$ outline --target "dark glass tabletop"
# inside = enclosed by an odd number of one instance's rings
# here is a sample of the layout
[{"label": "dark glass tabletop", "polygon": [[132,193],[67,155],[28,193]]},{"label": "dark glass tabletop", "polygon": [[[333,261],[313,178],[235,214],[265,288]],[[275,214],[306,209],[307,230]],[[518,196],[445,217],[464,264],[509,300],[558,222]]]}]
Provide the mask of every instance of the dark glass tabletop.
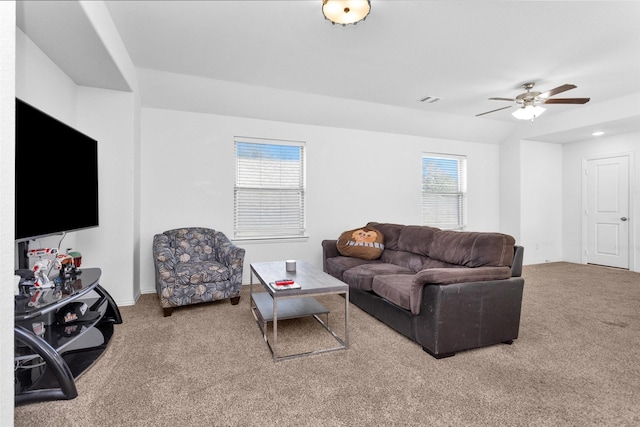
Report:
[{"label": "dark glass tabletop", "polygon": [[32,288],[25,290],[21,290],[21,295],[15,296],[15,307],[14,314],[16,322],[32,319],[47,313],[54,311],[66,304],[70,298],[76,298],[91,291],[98,284],[100,277],[102,271],[98,268],[87,268],[81,270],[81,273],[74,278],[68,279],[62,282],[53,288],[43,289]]}]

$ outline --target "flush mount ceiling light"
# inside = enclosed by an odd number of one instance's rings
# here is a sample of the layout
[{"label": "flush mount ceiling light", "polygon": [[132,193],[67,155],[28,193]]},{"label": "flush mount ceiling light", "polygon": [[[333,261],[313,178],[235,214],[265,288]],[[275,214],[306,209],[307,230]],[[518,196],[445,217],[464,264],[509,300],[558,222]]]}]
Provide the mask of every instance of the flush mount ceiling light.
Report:
[{"label": "flush mount ceiling light", "polygon": [[366,19],[371,9],[370,0],[323,0],[322,5],[322,9],[325,19],[329,20],[332,24],[338,24],[344,26],[351,24],[355,24]]},{"label": "flush mount ceiling light", "polygon": [[594,131],[592,134],[592,136],[601,136],[605,133],[602,131]]},{"label": "flush mount ceiling light", "polygon": [[532,120],[541,115],[546,109],[540,106],[536,106],[529,104],[517,109],[517,110],[511,114],[518,119],[523,120]]}]

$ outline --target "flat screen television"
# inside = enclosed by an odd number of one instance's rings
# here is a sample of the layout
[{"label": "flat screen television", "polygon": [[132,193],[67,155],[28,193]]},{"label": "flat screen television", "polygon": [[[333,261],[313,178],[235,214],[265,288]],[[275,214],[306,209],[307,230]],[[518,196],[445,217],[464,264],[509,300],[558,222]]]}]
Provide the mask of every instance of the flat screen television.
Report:
[{"label": "flat screen television", "polygon": [[99,226],[98,195],[98,150],[97,141],[23,101],[16,97],[15,204],[15,242],[22,242],[48,236]]}]

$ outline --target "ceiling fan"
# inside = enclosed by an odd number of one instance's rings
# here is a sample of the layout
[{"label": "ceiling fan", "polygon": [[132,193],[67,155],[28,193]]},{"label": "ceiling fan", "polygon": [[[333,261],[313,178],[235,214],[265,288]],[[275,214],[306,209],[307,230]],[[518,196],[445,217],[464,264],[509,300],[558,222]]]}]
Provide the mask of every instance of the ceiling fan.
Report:
[{"label": "ceiling fan", "polygon": [[510,101],[516,104],[503,107],[475,115],[476,117],[491,113],[516,106],[520,108],[512,114],[517,118],[522,119],[528,119],[532,120],[546,110],[540,105],[547,104],[586,104],[591,98],[551,98],[552,96],[578,87],[572,84],[565,84],[545,92],[530,91],[535,86],[535,82],[527,82],[521,85],[527,91],[513,98],[493,97],[488,100]]}]

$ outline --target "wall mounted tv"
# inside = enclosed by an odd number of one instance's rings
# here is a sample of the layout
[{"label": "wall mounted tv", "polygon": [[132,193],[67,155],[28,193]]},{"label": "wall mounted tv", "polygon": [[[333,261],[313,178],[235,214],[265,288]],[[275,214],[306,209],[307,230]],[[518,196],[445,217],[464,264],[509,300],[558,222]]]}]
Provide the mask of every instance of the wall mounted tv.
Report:
[{"label": "wall mounted tv", "polygon": [[17,243],[34,239],[98,226],[98,149],[96,140],[63,123],[16,97],[15,204],[15,238]]}]

